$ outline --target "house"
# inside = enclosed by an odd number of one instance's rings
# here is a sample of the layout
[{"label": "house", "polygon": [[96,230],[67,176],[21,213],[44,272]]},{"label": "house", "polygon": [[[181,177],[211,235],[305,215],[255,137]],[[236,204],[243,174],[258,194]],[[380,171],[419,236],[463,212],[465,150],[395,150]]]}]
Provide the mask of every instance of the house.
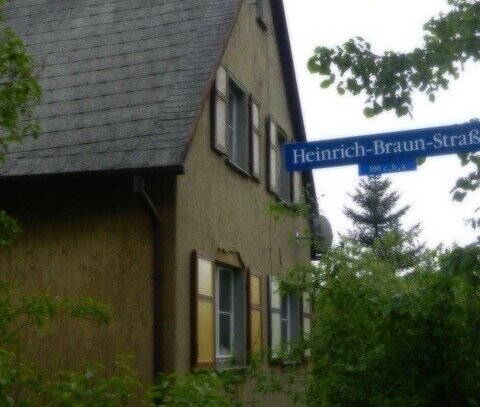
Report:
[{"label": "house", "polygon": [[0,254],[1,278],[14,282],[22,293],[47,293],[74,298],[92,297],[111,305],[115,320],[107,327],[75,323],[66,319],[50,327],[30,356],[43,365],[61,362],[73,367],[88,359],[108,364],[117,353],[135,353],[137,369],[143,382],[151,382],[156,372],[186,372],[196,368],[246,364],[251,351],[276,347],[282,338],[294,338],[309,327],[308,306],[292,295],[281,298],[276,289],[277,281],[293,264],[310,261],[310,248],[295,238],[309,230],[311,224],[303,218],[275,222],[265,209],[273,202],[304,202],[304,188],[314,197],[312,173],[289,174],[282,168],[282,144],[306,139],[282,1],[193,0],[11,0],[7,8],[7,21],[25,41],[36,58],[44,94],[37,113],[43,129],[40,137],[10,148],[0,172],[0,205],[20,220],[23,233],[17,245]]}]

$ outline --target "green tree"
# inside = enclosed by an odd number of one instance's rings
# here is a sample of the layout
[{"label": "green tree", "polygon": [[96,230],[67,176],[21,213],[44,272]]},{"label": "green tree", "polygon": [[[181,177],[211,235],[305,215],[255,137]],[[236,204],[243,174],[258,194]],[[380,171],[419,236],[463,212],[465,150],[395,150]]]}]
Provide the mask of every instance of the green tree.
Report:
[{"label": "green tree", "polygon": [[[323,77],[321,85],[324,89],[336,84],[338,94],[343,95],[347,92],[353,95],[365,95],[365,116],[370,118],[392,109],[399,117],[413,112],[412,94],[418,91],[426,94],[431,102],[435,102],[435,95],[438,90],[448,88],[450,81],[458,78],[466,63],[470,61],[476,63],[480,61],[480,2],[476,0],[447,0],[451,7],[450,11],[429,20],[424,26],[424,41],[423,46],[406,53],[390,51],[379,54],[372,51],[371,44],[360,37],[351,39],[341,46],[333,48],[318,47],[309,61],[308,67],[310,71]],[[463,167],[473,168],[467,175],[459,179],[452,191],[454,199],[461,202],[469,194],[477,190],[480,184],[480,158],[478,154],[472,153],[460,155]],[[480,228],[480,219],[476,215],[466,221],[475,229]]]},{"label": "green tree", "polygon": [[451,7],[449,12],[427,22],[424,26],[424,41],[423,46],[406,53],[390,51],[380,54],[373,53],[371,44],[360,37],[351,39],[341,46],[333,48],[318,47],[308,64],[309,70],[324,77],[321,86],[325,88],[335,84],[340,95],[348,92],[354,95],[362,94],[367,98],[364,113],[367,117],[372,117],[385,111],[394,110],[399,117],[411,113],[413,108],[412,95],[415,90],[426,93],[431,101],[435,101],[435,93],[440,89],[447,89],[451,80],[458,78],[466,62],[471,61],[476,62],[480,61],[480,3],[476,0],[447,0]]},{"label": "green tree", "polygon": [[82,371],[57,371],[53,372],[43,371],[22,361],[21,355],[27,341],[24,331],[29,327],[28,342],[33,339],[32,328],[41,329],[60,316],[64,316],[97,324],[107,324],[111,318],[111,313],[108,307],[91,299],[72,301],[52,297],[44,295],[23,297],[13,294],[11,287],[7,283],[0,282],[0,406],[43,407],[85,407],[89,406],[104,407],[116,407],[126,405],[134,397],[139,385],[135,375],[124,358],[119,358],[116,363],[117,369],[116,374],[107,375],[103,366],[99,365],[86,366]]},{"label": "green tree", "polygon": [[[88,366],[82,371],[58,371],[51,373],[41,371],[21,360],[21,355],[27,341],[23,335],[26,328],[41,328],[52,322],[60,315],[101,324],[107,323],[111,317],[108,307],[91,299],[72,301],[46,296],[34,296],[24,297],[13,295],[11,287],[0,280],[0,406],[37,407],[41,406],[54,407],[84,406],[111,407],[125,405],[134,397],[138,383],[134,373],[121,357],[117,362],[117,374],[107,375],[104,368],[99,365]],[[41,90],[37,77],[35,61],[28,53],[22,40],[10,29],[5,24],[4,10],[5,0],[0,0],[0,163],[2,165],[8,145],[21,142],[27,137],[37,137],[40,131],[39,123],[33,118],[35,108],[41,97]],[[4,211],[0,211],[0,250],[14,244],[20,232],[17,222]]]},{"label": "green tree", "polygon": [[367,246],[373,246],[374,241],[389,232],[401,230],[401,221],[411,206],[405,206],[396,210],[400,196],[398,192],[391,190],[392,181],[388,178],[383,178],[379,176],[370,176],[369,178],[361,178],[353,194],[348,194],[357,208],[349,207],[344,207],[344,215],[351,220],[353,224],[353,229],[349,231],[349,237],[357,241],[362,245]]},{"label": "green tree", "polygon": [[[41,97],[41,89],[37,79],[35,61],[27,52],[24,43],[12,30],[5,26],[4,6],[6,0],[0,0],[0,164],[2,164],[8,144],[21,142],[26,136],[36,137],[40,130],[39,123],[32,119],[35,107]],[[11,244],[19,234],[20,230],[16,222],[5,212],[0,210],[0,247]]]},{"label": "green tree", "polygon": [[[409,205],[397,208],[400,197],[399,193],[391,189],[392,183],[390,179],[377,176],[370,177],[361,179],[353,194],[349,194],[356,207],[344,207],[344,214],[353,222],[353,228],[349,230],[345,238],[352,240],[364,247],[374,248],[380,258],[388,256],[403,260],[405,269],[411,267],[415,262],[418,256],[426,246],[418,241],[421,230],[419,223],[407,229],[402,224],[402,220],[410,208]],[[383,244],[387,235],[390,240],[395,239],[397,244]]]},{"label": "green tree", "polygon": [[474,247],[465,250],[455,249],[449,252],[429,251],[423,253],[409,274],[401,276],[401,265],[392,258],[379,258],[374,250],[351,243],[327,253],[304,287],[310,290],[314,303],[314,324],[310,340],[313,369],[308,389],[308,405],[313,407],[346,406],[384,407],[393,406],[417,407],[478,406],[480,402],[478,361],[480,356],[480,274],[479,249]]}]

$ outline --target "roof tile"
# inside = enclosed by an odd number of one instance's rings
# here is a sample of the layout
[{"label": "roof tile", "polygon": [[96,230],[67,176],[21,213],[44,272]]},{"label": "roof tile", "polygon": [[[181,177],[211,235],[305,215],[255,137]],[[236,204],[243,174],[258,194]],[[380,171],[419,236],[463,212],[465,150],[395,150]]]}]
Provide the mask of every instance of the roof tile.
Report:
[{"label": "roof tile", "polygon": [[[26,140],[24,144],[9,146],[5,163],[0,169],[1,177],[115,170],[132,170],[180,165],[187,140],[188,130],[197,111],[209,77],[220,55],[222,43],[232,24],[238,0],[85,0],[10,0],[7,6],[7,24],[17,31],[24,39],[29,51],[37,58],[44,95],[36,114],[42,125],[43,134],[37,139]],[[194,56],[194,64],[187,63]]]}]

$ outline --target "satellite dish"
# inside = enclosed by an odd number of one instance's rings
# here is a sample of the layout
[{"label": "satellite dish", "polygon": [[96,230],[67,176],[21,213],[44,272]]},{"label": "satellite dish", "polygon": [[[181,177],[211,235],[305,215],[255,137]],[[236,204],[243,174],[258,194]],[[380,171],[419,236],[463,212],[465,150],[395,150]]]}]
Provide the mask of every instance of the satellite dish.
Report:
[{"label": "satellite dish", "polygon": [[333,241],[333,231],[330,223],[326,217],[322,215],[317,215],[312,222],[312,233],[313,237],[312,246],[312,259],[317,259],[321,255],[325,253],[332,247]]}]

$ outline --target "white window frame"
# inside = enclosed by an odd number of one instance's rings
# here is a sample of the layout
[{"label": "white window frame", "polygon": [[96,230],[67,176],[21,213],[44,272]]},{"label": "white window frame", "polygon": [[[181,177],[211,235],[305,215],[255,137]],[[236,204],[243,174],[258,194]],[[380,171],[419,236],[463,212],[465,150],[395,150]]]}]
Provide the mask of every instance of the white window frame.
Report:
[{"label": "white window frame", "polygon": [[[216,289],[215,320],[216,327],[215,340],[215,351],[217,359],[229,359],[233,358],[234,344],[234,328],[235,320],[234,303],[235,299],[234,280],[234,272],[233,270],[223,266],[219,266],[216,268],[215,281]],[[221,272],[226,272],[230,274],[230,280],[231,308],[230,312],[222,311],[220,309],[220,289],[219,285],[220,279],[219,277]],[[220,315],[230,315],[230,354],[220,354]]]}]

